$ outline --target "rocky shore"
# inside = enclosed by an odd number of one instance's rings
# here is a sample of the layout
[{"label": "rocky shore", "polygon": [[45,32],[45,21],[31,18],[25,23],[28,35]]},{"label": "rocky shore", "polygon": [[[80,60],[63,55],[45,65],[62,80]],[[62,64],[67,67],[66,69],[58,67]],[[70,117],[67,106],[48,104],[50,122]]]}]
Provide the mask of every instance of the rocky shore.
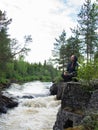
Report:
[{"label": "rocky shore", "polygon": [[[68,128],[78,126],[83,124],[86,117],[88,117],[88,113],[89,115],[93,112],[94,113],[98,113],[98,87],[97,85],[93,86],[95,87],[93,91],[87,91],[87,90],[83,88],[82,84],[78,82],[70,82],[64,83],[66,82],[63,82],[59,83],[55,83],[50,87],[50,91],[51,95],[56,95],[57,100],[61,100],[61,107],[58,112],[57,115],[55,123],[53,127],[53,130],[64,130]],[[98,116],[97,117],[98,119]]]}]

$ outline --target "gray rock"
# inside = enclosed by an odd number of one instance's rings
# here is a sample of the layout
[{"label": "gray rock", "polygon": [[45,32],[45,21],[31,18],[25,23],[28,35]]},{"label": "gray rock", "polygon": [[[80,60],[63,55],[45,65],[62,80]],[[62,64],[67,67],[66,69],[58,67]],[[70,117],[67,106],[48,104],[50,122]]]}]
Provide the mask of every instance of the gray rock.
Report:
[{"label": "gray rock", "polygon": [[1,94],[0,95],[0,113],[7,113],[7,111],[10,107],[11,108],[18,106],[18,102],[16,101],[14,101],[14,99],[9,98]]},{"label": "gray rock", "polygon": [[55,123],[53,127],[53,130],[63,130],[65,128],[76,126],[81,124],[82,120],[87,116],[87,111],[91,112],[90,111],[91,109],[91,111],[95,110],[93,109],[98,110],[98,90],[95,90],[93,93],[93,94],[88,91],[87,91],[81,87],[83,86],[78,82],[66,82],[68,83],[63,82],[61,83],[56,84],[57,91],[56,89],[57,95],[56,93],[57,100],[61,100],[61,109],[58,111],[57,116]]},{"label": "gray rock", "polygon": [[66,111],[64,109],[62,110],[63,109],[59,110],[58,114],[57,115],[57,119],[53,127],[53,130],[62,130],[66,128],[75,126],[81,124],[81,121],[84,117],[84,115],[81,115]]}]

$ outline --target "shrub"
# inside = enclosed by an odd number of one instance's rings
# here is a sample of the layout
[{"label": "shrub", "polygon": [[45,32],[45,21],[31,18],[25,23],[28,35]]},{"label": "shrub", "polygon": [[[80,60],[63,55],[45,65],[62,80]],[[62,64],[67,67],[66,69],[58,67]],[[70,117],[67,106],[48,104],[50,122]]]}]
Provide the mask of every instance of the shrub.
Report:
[{"label": "shrub", "polygon": [[83,130],[98,130],[98,113],[91,113],[87,115],[83,120],[83,126],[84,126]]},{"label": "shrub", "polygon": [[82,82],[83,86],[87,87],[88,90],[91,90],[92,89],[93,81],[97,79],[98,79],[98,61],[94,62],[82,63],[81,64],[79,67],[78,72],[78,76],[77,77],[80,82]]},{"label": "shrub", "polygon": [[98,78],[98,62],[90,62],[88,63],[82,63],[78,70],[78,77],[80,80],[84,80],[88,82],[93,79],[94,79]]}]

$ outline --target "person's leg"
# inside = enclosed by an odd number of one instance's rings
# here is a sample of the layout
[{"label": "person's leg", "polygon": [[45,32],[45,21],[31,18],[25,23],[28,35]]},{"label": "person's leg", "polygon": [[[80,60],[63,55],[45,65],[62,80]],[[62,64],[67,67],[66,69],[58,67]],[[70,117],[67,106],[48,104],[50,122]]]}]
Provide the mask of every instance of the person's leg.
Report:
[{"label": "person's leg", "polygon": [[67,82],[71,80],[72,79],[69,75],[65,75],[63,74],[61,75],[64,80],[64,82]]}]

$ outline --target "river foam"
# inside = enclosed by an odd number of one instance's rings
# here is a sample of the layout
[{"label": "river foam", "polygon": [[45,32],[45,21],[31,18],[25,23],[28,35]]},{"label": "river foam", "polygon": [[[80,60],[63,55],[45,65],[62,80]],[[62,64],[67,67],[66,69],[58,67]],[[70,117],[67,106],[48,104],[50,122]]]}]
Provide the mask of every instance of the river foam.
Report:
[{"label": "river foam", "polygon": [[[9,110],[7,114],[4,114],[0,115],[0,130],[53,130],[53,126],[55,122],[57,113],[59,108],[60,108],[61,101],[60,100],[56,100],[56,96],[48,96],[50,95],[43,97],[39,97],[31,99],[24,99],[20,98],[19,101],[19,106],[11,110]],[[21,88],[20,91],[22,91]],[[19,89],[18,90],[19,92]],[[34,94],[34,91],[33,92]]]}]

